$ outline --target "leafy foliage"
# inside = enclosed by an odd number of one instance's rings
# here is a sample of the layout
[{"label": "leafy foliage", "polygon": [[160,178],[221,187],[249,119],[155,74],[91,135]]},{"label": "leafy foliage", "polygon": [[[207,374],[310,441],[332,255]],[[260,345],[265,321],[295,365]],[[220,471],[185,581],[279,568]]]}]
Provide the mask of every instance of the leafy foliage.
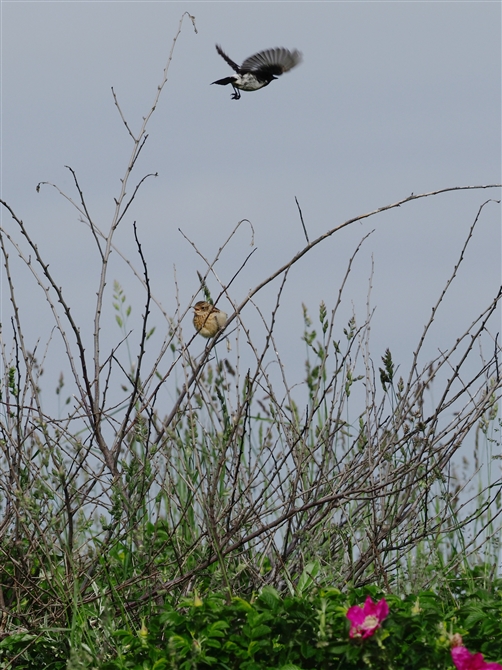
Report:
[{"label": "leafy foliage", "polygon": [[[437,668],[451,668],[450,645],[453,634],[460,633],[470,649],[482,652],[487,660],[502,660],[502,581],[497,581],[490,589],[464,593],[460,599],[452,594],[447,598],[429,590],[403,597],[391,594],[385,595],[390,611],[380,628],[368,639],[350,639],[347,612],[352,605],[362,603],[369,594],[376,600],[384,595],[377,587],[360,588],[344,593],[337,589],[309,587],[303,594],[281,595],[273,587],[264,587],[258,595],[249,599],[216,594],[194,595],[177,603],[165,604],[149,616],[140,619],[138,626],[114,631],[100,659],[85,653],[86,647],[73,650],[68,667],[95,668],[102,670],[158,670],[164,668],[177,668],[181,670],[212,668],[239,668],[243,670],[357,668],[423,670]],[[68,656],[64,633],[55,631],[38,636],[26,635],[9,636],[0,643],[0,658],[4,662],[17,656],[12,666],[29,670],[42,667],[59,670],[65,667]]]}]

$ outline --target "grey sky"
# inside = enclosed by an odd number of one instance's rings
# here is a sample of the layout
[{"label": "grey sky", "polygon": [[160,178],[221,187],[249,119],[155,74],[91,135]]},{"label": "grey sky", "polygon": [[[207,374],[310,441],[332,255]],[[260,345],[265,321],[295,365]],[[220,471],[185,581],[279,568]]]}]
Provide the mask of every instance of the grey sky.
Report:
[{"label": "grey sky", "polygon": [[[99,260],[91,236],[69,204],[48,187],[36,193],[36,183],[50,180],[72,197],[77,197],[67,165],[75,169],[95,219],[107,229],[132,145],[115,107],[110,89],[113,85],[128,123],[137,131],[151,106],[182,12],[194,14],[198,35],[185,20],[169,73],[169,80],[149,126],[149,136],[128,191],[146,173],[159,173],[144,184],[116,239],[130,256],[135,256],[131,221],[137,221],[155,293],[171,315],[176,308],[173,264],[183,307],[198,288],[196,270],[204,271],[204,265],[178,231],[180,227],[210,259],[240,219],[252,221],[257,250],[231,291],[237,303],[248,291],[305,245],[294,197],[299,200],[311,240],[343,221],[410,195],[446,187],[500,183],[500,123],[501,105],[500,2],[277,2],[2,2],[2,195],[28,226],[71,300],[79,306],[83,330],[90,329]],[[277,331],[287,361],[300,366],[293,378],[300,380],[303,357],[301,302],[316,316],[320,300],[333,307],[348,259],[363,235],[376,228],[360,253],[347,288],[340,333],[353,308],[364,319],[372,253],[375,262],[371,303],[375,308],[372,352],[377,363],[388,345],[398,361],[408,358],[455,262],[480,204],[500,194],[497,190],[447,194],[413,203],[340,231],[293,268],[281,303]],[[493,297],[500,282],[500,205],[488,204],[462,270],[443,308],[430,352],[451,344]],[[231,101],[231,88],[209,85],[232,72],[213,47],[217,41],[237,63],[263,48],[282,46],[302,50],[305,62],[264,89]],[[33,328],[32,342],[52,325],[43,297],[28,278],[22,280],[23,307]],[[243,227],[216,267],[222,281],[227,283],[250,250],[249,228]],[[120,280],[138,318],[143,308],[143,296],[126,267],[117,258],[109,278]],[[266,312],[278,288],[276,283],[256,299]],[[159,314],[152,315],[161,339],[166,327]],[[249,325],[261,329],[249,307]],[[3,288],[3,309],[8,314],[8,296]],[[113,328],[110,281],[108,309]]]}]

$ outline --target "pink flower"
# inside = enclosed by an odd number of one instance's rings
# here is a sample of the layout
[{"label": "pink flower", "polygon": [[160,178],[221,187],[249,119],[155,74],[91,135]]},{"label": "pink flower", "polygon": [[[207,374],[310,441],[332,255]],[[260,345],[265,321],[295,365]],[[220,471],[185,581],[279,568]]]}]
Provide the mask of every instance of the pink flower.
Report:
[{"label": "pink flower", "polygon": [[372,600],[370,596],[368,596],[363,607],[353,606],[349,609],[346,616],[351,623],[349,635],[352,638],[360,638],[364,639],[373,635],[380,626],[389,613],[389,608],[387,603],[383,597],[376,605]]},{"label": "pink flower", "polygon": [[452,660],[457,670],[502,670],[502,666],[498,663],[484,661],[482,653],[475,653],[471,654],[465,646],[456,646],[451,649]]}]

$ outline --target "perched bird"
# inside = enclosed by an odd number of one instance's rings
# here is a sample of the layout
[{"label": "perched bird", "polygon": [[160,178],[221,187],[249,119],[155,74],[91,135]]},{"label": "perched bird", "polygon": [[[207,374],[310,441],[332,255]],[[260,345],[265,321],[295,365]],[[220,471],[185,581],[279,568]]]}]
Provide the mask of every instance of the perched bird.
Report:
[{"label": "perched bird", "polygon": [[204,337],[209,338],[213,337],[225,326],[227,319],[227,314],[205,301],[200,301],[195,304],[193,322],[194,326],[198,333]]},{"label": "perched bird", "polygon": [[275,48],[262,51],[246,59],[240,67],[225,54],[220,46],[216,44],[216,49],[219,54],[237,74],[212,82],[212,84],[226,85],[231,84],[234,90],[233,99],[238,100],[241,96],[239,89],[246,91],[253,91],[267,86],[270,82],[299,64],[302,59],[302,54],[297,50],[290,51],[284,48]]}]

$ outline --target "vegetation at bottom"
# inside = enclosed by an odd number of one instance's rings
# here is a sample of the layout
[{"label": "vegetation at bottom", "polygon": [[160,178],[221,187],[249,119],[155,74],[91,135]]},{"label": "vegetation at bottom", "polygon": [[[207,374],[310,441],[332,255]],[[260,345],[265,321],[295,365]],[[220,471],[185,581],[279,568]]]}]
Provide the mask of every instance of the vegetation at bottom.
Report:
[{"label": "vegetation at bottom", "polygon": [[[130,618],[130,626],[114,630],[110,610],[100,617],[80,620],[80,640],[76,647],[76,630],[41,630],[38,635],[20,634],[9,636],[0,643],[0,667],[34,669],[94,668],[102,670],[146,670],[208,668],[238,668],[244,670],[357,668],[426,670],[454,668],[450,652],[453,635],[460,634],[464,643],[470,650],[483,653],[485,661],[502,661],[502,580],[488,581],[481,568],[472,571],[469,577],[450,581],[443,589],[400,596],[386,593],[374,586],[350,589],[346,592],[316,586],[311,576],[319,567],[312,564],[298,582],[295,592],[281,595],[275,588],[264,586],[256,596],[244,598],[226,593],[200,595],[196,592],[176,603],[165,603],[146,614]],[[385,597],[390,612],[375,633],[366,639],[349,637],[348,609],[354,605],[362,605],[369,594],[375,601]]]}]

